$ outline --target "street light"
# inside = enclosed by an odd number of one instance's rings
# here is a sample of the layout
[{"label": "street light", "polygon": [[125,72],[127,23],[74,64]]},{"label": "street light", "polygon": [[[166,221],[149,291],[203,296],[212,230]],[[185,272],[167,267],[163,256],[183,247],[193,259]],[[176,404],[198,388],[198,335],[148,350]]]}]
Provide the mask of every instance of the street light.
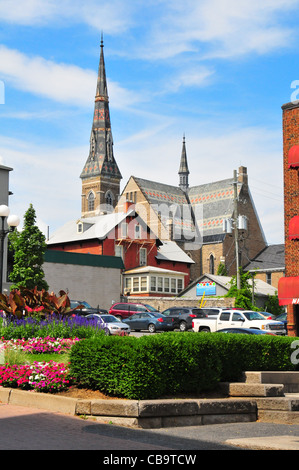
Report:
[{"label": "street light", "polygon": [[[14,231],[17,226],[19,225],[20,221],[19,217],[15,215],[10,215],[10,210],[8,206],[4,205],[0,205],[0,216],[2,220],[0,231],[0,291],[2,294],[3,280],[3,273],[4,251],[4,243],[6,235],[10,232]],[[7,219],[7,224],[10,229],[5,229],[5,219]]]}]

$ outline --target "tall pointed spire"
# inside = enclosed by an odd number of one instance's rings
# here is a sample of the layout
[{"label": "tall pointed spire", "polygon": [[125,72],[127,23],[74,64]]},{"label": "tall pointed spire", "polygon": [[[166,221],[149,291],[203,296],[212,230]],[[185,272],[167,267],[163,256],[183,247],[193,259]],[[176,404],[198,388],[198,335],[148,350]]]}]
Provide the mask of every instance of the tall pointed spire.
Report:
[{"label": "tall pointed spire", "polygon": [[[117,198],[119,194],[115,194],[115,183],[119,184],[122,177],[114,157],[113,144],[113,140],[111,128],[108,91],[105,67],[104,52],[103,33],[101,36],[101,47],[96,90],[93,120],[90,139],[90,146],[89,155],[80,176],[82,180],[82,184],[88,179],[101,176],[109,180],[111,184],[111,194],[115,204],[117,203]],[[103,199],[108,190],[106,185],[104,195],[98,203],[98,205],[106,202]],[[82,202],[82,213],[84,212]],[[101,192],[98,188],[97,193]]]},{"label": "tall pointed spire", "polygon": [[179,170],[178,175],[179,173],[180,181],[179,186],[185,193],[188,189],[189,185],[188,178],[189,172],[187,160],[186,148],[185,139],[185,134],[183,137],[183,141],[181,157]]}]

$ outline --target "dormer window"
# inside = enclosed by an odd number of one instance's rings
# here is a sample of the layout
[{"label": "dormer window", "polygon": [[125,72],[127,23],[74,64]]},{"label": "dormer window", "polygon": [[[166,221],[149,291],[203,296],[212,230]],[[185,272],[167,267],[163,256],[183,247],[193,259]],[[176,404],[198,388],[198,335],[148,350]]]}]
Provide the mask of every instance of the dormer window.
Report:
[{"label": "dormer window", "polygon": [[82,233],[83,231],[83,223],[81,222],[80,221],[77,225],[77,231],[78,233]]}]

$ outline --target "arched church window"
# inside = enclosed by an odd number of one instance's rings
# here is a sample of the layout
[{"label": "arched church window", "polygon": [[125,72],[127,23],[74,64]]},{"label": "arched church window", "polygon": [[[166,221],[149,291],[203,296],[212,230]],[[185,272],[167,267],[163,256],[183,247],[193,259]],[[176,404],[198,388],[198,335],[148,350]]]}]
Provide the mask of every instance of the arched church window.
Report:
[{"label": "arched church window", "polygon": [[113,206],[113,196],[111,192],[109,190],[106,194],[106,205],[109,206]]},{"label": "arched church window", "polygon": [[90,192],[88,195],[88,211],[92,211],[94,210],[95,202],[95,197],[93,192]]},{"label": "arched church window", "polygon": [[209,258],[209,272],[210,274],[214,274],[215,265],[214,261],[215,261],[214,255],[212,253]]}]

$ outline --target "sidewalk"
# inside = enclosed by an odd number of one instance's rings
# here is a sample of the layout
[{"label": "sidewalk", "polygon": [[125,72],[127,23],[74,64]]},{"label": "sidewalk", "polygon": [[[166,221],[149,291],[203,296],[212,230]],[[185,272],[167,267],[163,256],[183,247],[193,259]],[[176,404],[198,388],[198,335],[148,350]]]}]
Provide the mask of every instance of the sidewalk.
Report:
[{"label": "sidewalk", "polygon": [[199,426],[156,429],[152,430],[134,429],[108,424],[102,424],[97,422],[76,417],[28,407],[0,404],[0,450],[97,450],[101,453],[91,454],[91,458],[96,458],[96,464],[102,463],[100,457],[106,455],[138,455],[138,451],[145,455],[173,455],[187,455],[194,454],[200,457],[195,451],[206,450],[240,450],[244,448],[252,450],[299,450],[299,425],[289,425],[253,422],[249,423],[233,423]]}]

